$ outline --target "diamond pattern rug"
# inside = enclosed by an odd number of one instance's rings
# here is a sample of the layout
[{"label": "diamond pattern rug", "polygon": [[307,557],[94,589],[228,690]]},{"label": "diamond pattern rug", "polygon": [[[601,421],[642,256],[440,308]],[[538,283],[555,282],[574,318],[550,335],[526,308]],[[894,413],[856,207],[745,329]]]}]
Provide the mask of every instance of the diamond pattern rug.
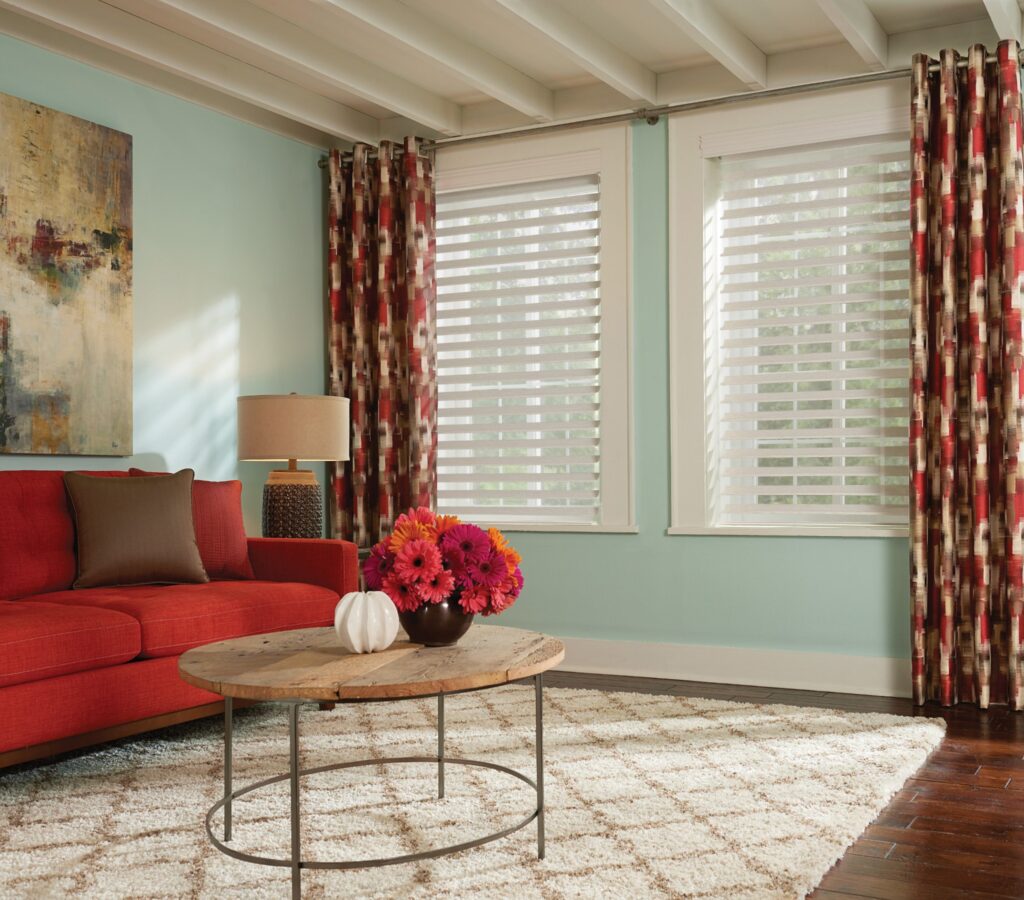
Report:
[{"label": "diamond pattern rug", "polygon": [[[612,897],[789,898],[808,893],[942,739],[945,723],[926,719],[676,697],[552,688],[545,690],[547,858],[537,861],[534,825],[493,843],[441,859],[368,870],[303,872],[304,896],[529,898]],[[287,869],[258,867],[230,859],[209,846],[202,823],[207,809],[219,796],[222,774],[221,723],[214,718],[49,765],[0,776],[0,897],[287,897],[290,883]],[[448,766],[446,799],[437,800],[435,764],[367,766],[310,776],[303,780],[303,846],[307,858],[363,858],[408,853],[467,840],[509,826],[534,808],[533,789],[500,772]],[[369,757],[433,754],[436,747],[435,700],[415,700],[386,704],[341,706],[329,713],[303,706],[300,730],[304,767]],[[447,754],[501,763],[533,776],[533,688],[510,686],[446,699]],[[287,771],[287,723],[283,707],[259,706],[238,712],[235,731],[235,787]],[[235,800],[235,848],[286,857],[289,842],[287,782]]]}]

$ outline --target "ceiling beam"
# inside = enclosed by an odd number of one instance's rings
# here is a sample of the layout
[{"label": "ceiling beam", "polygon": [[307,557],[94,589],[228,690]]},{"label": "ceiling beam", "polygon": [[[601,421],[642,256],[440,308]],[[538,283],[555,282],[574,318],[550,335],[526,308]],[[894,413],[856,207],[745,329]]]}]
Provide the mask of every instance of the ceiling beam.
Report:
[{"label": "ceiling beam", "polygon": [[297,86],[97,0],[75,0],[74,4],[59,0],[0,0],[0,8],[14,11],[83,39],[217,90],[346,141],[377,142],[380,131],[379,120]]},{"label": "ceiling beam", "polygon": [[883,70],[888,67],[888,35],[863,0],[818,0],[819,6],[849,43],[872,70]]},{"label": "ceiling beam", "polygon": [[[244,122],[321,149],[340,143],[336,138],[299,122],[228,95],[220,91],[134,59],[51,26],[6,9],[0,9],[0,34],[8,35],[73,60],[199,105]],[[116,111],[112,111],[111,117],[99,120],[103,124],[119,127]]]},{"label": "ceiling beam", "polygon": [[461,134],[461,110],[458,105],[358,56],[342,53],[326,40],[251,4],[237,0],[105,0],[113,5],[202,43],[208,42],[230,55],[233,47],[238,47],[246,62],[288,77],[288,69],[298,70],[312,89],[324,85],[352,94],[445,135]]},{"label": "ceiling beam", "polygon": [[1022,38],[1022,14],[1016,0],[982,0],[994,28],[1000,40],[1012,39],[1020,42]]},{"label": "ceiling beam", "polygon": [[552,91],[508,64],[455,35],[438,23],[396,0],[325,0],[328,4],[361,21],[441,64],[478,90],[539,122],[551,121],[554,117],[554,97]]},{"label": "ceiling beam", "polygon": [[500,4],[535,29],[560,45],[577,63],[633,101],[648,103],[657,103],[657,78],[655,73],[606,39],[580,20],[571,16],[560,7],[545,0],[497,0]]},{"label": "ceiling beam", "polygon": [[745,35],[729,22],[706,0],[649,0],[659,11],[751,89],[764,89],[767,84],[767,59],[765,54]]}]

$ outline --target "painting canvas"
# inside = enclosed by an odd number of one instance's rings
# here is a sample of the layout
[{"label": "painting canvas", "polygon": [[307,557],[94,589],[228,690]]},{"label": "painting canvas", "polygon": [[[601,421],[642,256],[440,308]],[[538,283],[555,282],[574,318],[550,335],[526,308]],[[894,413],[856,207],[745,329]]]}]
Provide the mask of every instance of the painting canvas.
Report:
[{"label": "painting canvas", "polygon": [[122,456],[132,453],[132,143],[130,135],[0,93],[0,453],[95,455]]}]

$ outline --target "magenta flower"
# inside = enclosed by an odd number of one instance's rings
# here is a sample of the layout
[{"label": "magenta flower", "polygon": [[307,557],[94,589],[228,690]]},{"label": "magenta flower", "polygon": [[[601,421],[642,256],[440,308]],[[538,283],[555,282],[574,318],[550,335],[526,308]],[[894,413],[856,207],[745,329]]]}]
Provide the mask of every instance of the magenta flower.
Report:
[{"label": "magenta flower", "polygon": [[441,540],[442,549],[456,548],[461,551],[467,565],[479,562],[486,558],[491,550],[491,543],[488,534],[477,526],[466,524],[461,524],[452,528],[444,534]]},{"label": "magenta flower", "polygon": [[445,567],[453,572],[457,580],[466,573],[466,563],[465,556],[461,549],[456,545],[444,546],[442,542],[441,551],[443,563]]},{"label": "magenta flower", "polygon": [[382,541],[374,546],[363,564],[363,571],[366,587],[370,590],[380,590],[385,579],[392,574],[394,566],[394,556],[387,549],[386,541]]},{"label": "magenta flower", "polygon": [[492,549],[485,557],[477,562],[468,564],[467,570],[474,584],[488,588],[499,587],[509,574],[507,562],[502,554]]}]

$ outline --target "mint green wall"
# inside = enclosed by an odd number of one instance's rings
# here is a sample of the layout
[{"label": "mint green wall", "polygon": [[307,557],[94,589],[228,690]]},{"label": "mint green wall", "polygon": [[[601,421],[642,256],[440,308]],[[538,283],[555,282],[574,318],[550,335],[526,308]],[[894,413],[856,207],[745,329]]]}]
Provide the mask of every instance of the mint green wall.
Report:
[{"label": "mint green wall", "polygon": [[[235,463],[234,397],[244,392],[322,391],[324,378],[323,345],[324,258],[321,174],[315,164],[320,151],[0,35],[0,90],[128,132],[134,136],[135,226],[135,462],[152,467],[194,467],[201,478],[243,477],[248,530],[258,534],[259,493],[267,467]],[[515,534],[512,541],[524,554],[529,591],[501,621],[565,635],[901,657],[909,654],[906,540],[838,538],[673,537],[664,534],[669,522],[667,132],[664,120],[658,126],[636,125],[633,132],[636,474],[639,535]],[[125,461],[6,456],[0,468],[121,467]]]},{"label": "mint green wall", "polygon": [[260,493],[267,466],[235,461],[235,398],[239,393],[324,391],[324,251],[322,174],[315,164],[321,151],[5,36],[0,36],[0,90],[132,134],[134,141],[134,457],[130,460],[12,456],[0,458],[0,468],[122,468],[127,463],[164,468],[194,467],[198,477],[218,479],[242,474],[248,531],[258,534]]},{"label": "mint green wall", "polygon": [[505,623],[547,630],[561,635],[898,657],[909,656],[908,551],[906,539],[666,536],[669,519],[668,275],[667,130],[665,119],[657,125],[635,124],[633,135],[636,476],[639,535],[515,533],[511,540],[523,554],[528,588],[519,604],[502,617]]}]

